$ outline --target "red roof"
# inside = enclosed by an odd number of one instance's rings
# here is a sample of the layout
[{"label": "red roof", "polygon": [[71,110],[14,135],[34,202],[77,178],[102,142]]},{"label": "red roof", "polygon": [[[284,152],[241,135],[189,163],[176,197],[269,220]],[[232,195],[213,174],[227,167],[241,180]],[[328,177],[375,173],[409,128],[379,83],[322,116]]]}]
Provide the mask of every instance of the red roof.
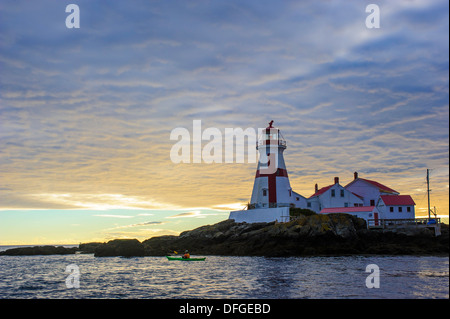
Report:
[{"label": "red roof", "polygon": [[380,196],[386,206],[413,206],[416,204],[415,203],[410,195],[382,195]]},{"label": "red roof", "polygon": [[363,212],[371,212],[374,210],[375,206],[363,206],[359,207],[340,207],[324,208],[319,212],[321,213],[344,213]]},{"label": "red roof", "polygon": [[379,189],[381,191],[392,193],[398,193],[398,192],[382,184],[375,181],[360,178],[360,179],[365,181],[373,185]]},{"label": "red roof", "polygon": [[320,189],[315,193],[308,198],[311,198],[315,196],[318,196],[322,194],[332,187],[333,186],[336,184],[332,184],[332,185],[327,186]]},{"label": "red roof", "polygon": [[378,188],[380,191],[390,193],[395,193],[399,194],[400,193],[378,182],[371,180],[360,178],[359,178],[355,180],[346,185],[345,188],[346,188],[353,183],[358,180],[362,180]]}]

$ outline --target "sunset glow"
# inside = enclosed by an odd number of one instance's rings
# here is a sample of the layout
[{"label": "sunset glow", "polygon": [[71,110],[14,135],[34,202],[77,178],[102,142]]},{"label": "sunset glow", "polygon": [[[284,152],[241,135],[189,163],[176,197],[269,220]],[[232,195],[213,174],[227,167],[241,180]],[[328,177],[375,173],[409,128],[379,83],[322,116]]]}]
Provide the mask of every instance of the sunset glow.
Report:
[{"label": "sunset glow", "polygon": [[[257,163],[174,163],[169,156],[175,141],[170,139],[171,130],[185,127],[192,135],[193,121],[202,120],[202,130],[210,127],[224,133],[226,128],[259,129],[272,120],[283,133],[287,146],[284,156],[292,189],[305,196],[313,195],[316,182],[321,187],[332,184],[333,178],[339,175],[342,186],[352,181],[355,170],[363,178],[375,180],[413,198],[416,204],[416,216],[427,216],[426,169],[430,168],[431,204],[448,224],[449,206],[449,66],[448,1],[387,1],[379,3],[381,14],[381,28],[367,29],[365,5],[347,1],[113,1],[75,1],[80,9],[80,29],[67,29],[64,1],[10,1],[0,3],[0,244],[64,244],[125,238],[147,239],[153,236],[170,235],[226,219],[230,211],[242,209],[249,202]],[[202,139],[202,148],[210,140]]]}]

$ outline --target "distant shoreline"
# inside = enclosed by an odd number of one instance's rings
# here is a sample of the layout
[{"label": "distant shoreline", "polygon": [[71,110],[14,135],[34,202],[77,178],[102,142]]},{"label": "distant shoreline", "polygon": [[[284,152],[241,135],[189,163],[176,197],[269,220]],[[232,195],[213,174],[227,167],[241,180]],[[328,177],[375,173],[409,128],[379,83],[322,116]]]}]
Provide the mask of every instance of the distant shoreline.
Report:
[{"label": "distant shoreline", "polygon": [[34,247],[39,246],[48,246],[59,247],[61,246],[67,248],[77,247],[80,245],[78,244],[23,244],[20,245],[0,245],[0,252],[7,250],[7,249],[18,248]]}]

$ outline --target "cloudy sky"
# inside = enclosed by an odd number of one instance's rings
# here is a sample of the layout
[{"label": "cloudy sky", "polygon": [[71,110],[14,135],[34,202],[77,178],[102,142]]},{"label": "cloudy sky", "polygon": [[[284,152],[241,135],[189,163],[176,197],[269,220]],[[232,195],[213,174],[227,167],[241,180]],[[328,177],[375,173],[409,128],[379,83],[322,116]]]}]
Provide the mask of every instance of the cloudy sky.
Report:
[{"label": "cloudy sky", "polygon": [[[256,167],[256,163],[172,163],[169,153],[175,142],[169,139],[172,129],[183,127],[192,132],[193,120],[202,120],[202,128],[261,128],[273,119],[288,142],[285,159],[292,187],[307,198],[314,193],[314,183],[327,187],[337,175],[344,186],[352,180],[354,170],[363,178],[373,179],[415,199],[417,214],[426,214],[426,169],[431,168],[432,202],[441,214],[448,215],[449,186],[449,4],[446,0],[376,1],[380,9],[380,28],[366,28],[366,6],[374,1],[256,1],[250,0],[134,1],[8,1],[0,0],[0,244],[37,243],[69,243],[125,237],[144,239],[154,235],[171,234],[228,218],[229,211],[243,206],[249,201]],[[80,7],[80,28],[67,28],[65,7],[74,2]]]}]

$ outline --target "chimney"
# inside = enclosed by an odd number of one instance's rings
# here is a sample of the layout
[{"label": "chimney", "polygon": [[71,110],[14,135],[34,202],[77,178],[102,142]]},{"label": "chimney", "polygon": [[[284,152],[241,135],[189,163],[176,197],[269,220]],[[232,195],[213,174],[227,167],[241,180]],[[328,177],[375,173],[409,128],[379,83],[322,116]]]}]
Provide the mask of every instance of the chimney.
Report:
[{"label": "chimney", "polygon": [[354,172],[354,180],[358,179],[358,172]]},{"label": "chimney", "polygon": [[334,183],[337,184],[339,183],[339,177],[335,177],[334,179]]},{"label": "chimney", "polygon": [[318,185],[316,182],[315,187],[315,194],[318,190]]}]

